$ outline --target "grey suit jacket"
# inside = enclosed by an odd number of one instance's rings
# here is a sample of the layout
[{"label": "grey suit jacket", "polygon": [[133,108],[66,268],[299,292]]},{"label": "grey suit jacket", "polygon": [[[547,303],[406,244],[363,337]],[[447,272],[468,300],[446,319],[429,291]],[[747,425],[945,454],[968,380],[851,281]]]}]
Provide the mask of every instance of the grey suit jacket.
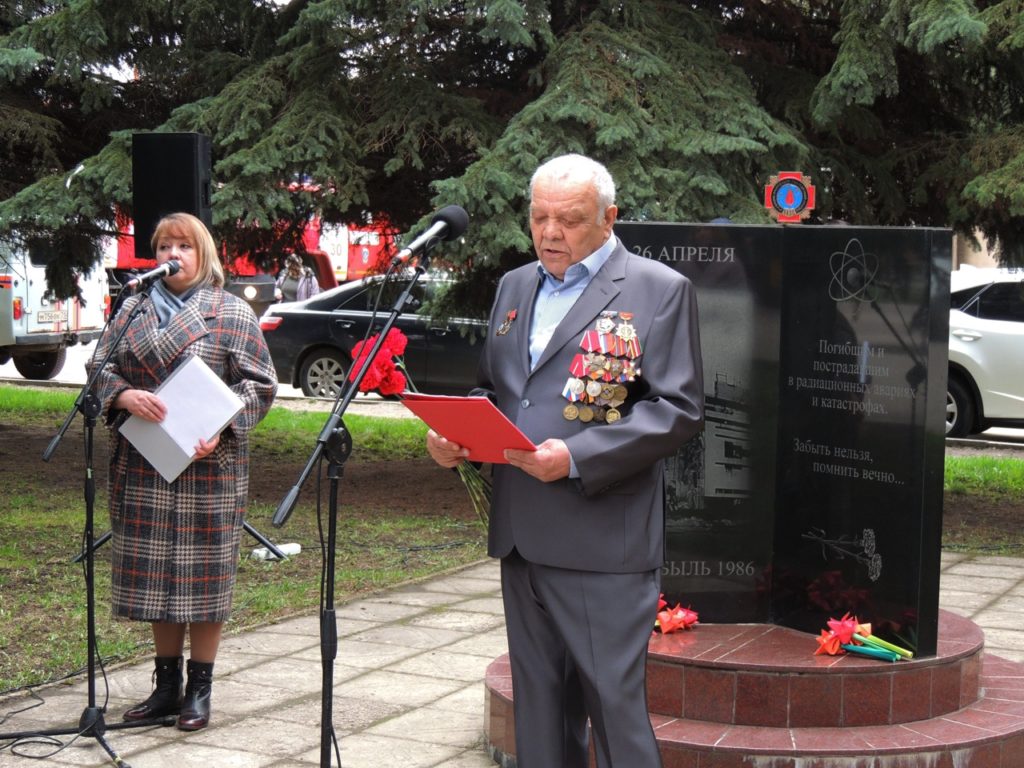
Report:
[{"label": "grey suit jacket", "polygon": [[[629,253],[620,242],[561,323],[532,373],[529,361],[529,331],[538,281],[536,261],[507,274],[499,285],[480,366],[478,393],[490,394],[502,411],[536,444],[553,437],[565,440],[581,477],[544,483],[509,465],[495,465],[488,553],[501,558],[516,548],[526,560],[546,565],[579,570],[625,573],[659,568],[664,560],[664,460],[703,428],[703,382],[696,298],[691,281],[664,265]],[[604,311],[633,312],[632,322],[642,345],[639,377],[628,385],[629,397],[619,409],[623,417],[615,423],[569,421],[562,414],[567,401],[562,394],[582,336]],[[512,311],[515,317],[506,334],[497,333]]]}]

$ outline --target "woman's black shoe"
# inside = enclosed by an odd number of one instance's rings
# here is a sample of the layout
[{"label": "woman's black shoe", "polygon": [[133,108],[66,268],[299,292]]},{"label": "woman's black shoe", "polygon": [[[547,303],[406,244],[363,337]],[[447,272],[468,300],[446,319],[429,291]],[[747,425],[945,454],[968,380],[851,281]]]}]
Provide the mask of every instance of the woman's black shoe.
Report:
[{"label": "woman's black shoe", "polygon": [[133,721],[144,720],[179,714],[182,701],[182,667],[183,657],[156,657],[154,674],[155,688],[149,698],[126,711],[123,716],[125,720]]},{"label": "woman's black shoe", "polygon": [[184,698],[177,723],[178,729],[188,731],[200,730],[208,725],[210,717],[213,663],[205,663],[188,660],[187,665],[188,675]]}]

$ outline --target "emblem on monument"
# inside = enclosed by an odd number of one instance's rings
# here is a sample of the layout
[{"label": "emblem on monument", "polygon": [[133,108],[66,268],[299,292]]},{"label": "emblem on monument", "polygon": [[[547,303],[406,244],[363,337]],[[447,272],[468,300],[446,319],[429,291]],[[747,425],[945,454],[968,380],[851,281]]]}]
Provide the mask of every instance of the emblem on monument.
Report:
[{"label": "emblem on monument", "polygon": [[773,218],[780,223],[799,223],[808,217],[815,206],[815,188],[811,183],[810,177],[806,177],[800,172],[790,171],[771,176],[764,193],[764,204]]}]

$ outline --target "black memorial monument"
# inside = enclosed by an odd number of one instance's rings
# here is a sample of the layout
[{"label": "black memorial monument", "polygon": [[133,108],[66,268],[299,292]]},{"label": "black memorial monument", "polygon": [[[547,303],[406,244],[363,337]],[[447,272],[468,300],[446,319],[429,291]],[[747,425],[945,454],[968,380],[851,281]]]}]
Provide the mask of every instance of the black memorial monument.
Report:
[{"label": "black memorial monument", "polygon": [[698,290],[706,392],[706,429],[668,464],[667,554],[662,585],[667,599],[694,607],[703,621],[721,623],[773,623],[817,633],[828,619],[848,612],[872,624],[876,633],[927,656],[936,652],[944,445],[944,419],[951,236],[949,230],[802,226],[693,225],[619,222],[614,229],[631,251],[664,262],[691,278]]}]

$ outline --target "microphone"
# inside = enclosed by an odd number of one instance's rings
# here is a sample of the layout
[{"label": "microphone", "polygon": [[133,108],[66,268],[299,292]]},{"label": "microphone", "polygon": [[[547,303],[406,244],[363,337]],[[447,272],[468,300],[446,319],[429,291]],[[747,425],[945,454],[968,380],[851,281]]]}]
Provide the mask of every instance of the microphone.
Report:
[{"label": "microphone", "polygon": [[124,289],[135,289],[141,286],[146,285],[160,278],[176,274],[181,268],[181,263],[177,260],[169,260],[161,265],[140,275],[135,276],[126,283]]},{"label": "microphone", "polygon": [[421,252],[428,252],[439,240],[450,241],[462,235],[468,225],[468,216],[465,210],[457,205],[449,205],[437,212],[433,218],[431,226],[414,239],[411,243],[400,251],[392,260],[392,267],[407,263],[412,257]]}]

